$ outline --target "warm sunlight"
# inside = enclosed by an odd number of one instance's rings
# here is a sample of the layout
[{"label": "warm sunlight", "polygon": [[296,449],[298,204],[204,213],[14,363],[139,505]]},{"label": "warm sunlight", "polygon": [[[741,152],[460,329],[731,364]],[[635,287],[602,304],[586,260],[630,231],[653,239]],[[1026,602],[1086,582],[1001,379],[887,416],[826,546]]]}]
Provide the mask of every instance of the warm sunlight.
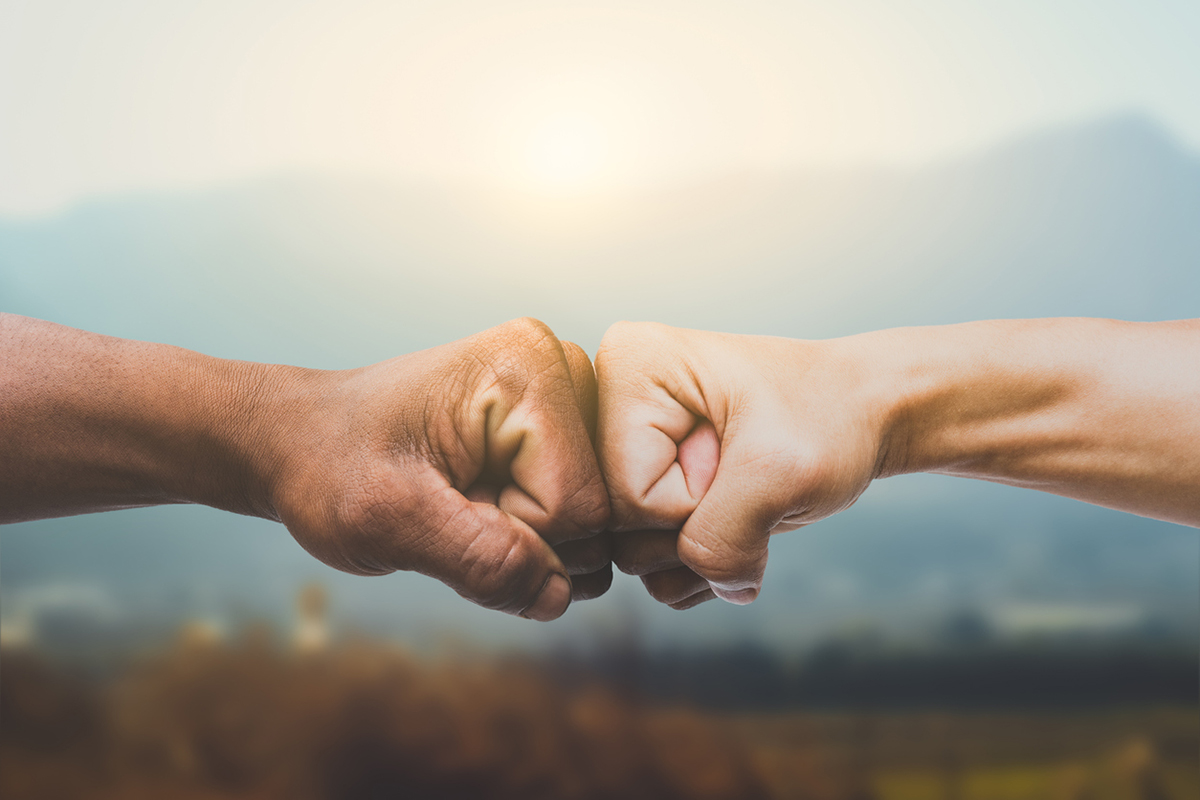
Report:
[{"label": "warm sunlight", "polygon": [[[1175,0],[1154,11],[1128,0],[1100,15],[1051,13],[1038,4],[965,5],[949,14],[937,0],[913,0],[920,13],[880,0],[865,4],[776,3],[683,4],[650,0],[491,3],[475,0],[430,4],[364,0],[161,2],[154,13],[114,13],[109,4],[45,2],[0,4],[0,216],[44,214],[91,195],[193,188],[299,171],[495,185],[551,197],[590,195],[632,186],[664,186],[738,173],[859,164],[913,165],[985,148],[1017,132],[1140,108],[1192,144],[1200,141],[1194,74],[1195,2]],[[1044,31],[1026,47],[1011,47],[1031,30]]]},{"label": "warm sunlight", "polygon": [[533,128],[526,145],[524,164],[534,185],[542,190],[570,191],[588,188],[603,176],[603,172],[610,155],[611,142],[606,140],[605,131],[598,121],[579,114],[562,113],[549,116]]}]

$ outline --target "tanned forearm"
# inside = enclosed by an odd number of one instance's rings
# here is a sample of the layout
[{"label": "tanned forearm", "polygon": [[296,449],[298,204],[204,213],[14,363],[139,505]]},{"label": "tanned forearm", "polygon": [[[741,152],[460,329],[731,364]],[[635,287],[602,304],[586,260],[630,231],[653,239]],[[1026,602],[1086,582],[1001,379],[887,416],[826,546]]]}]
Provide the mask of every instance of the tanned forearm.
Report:
[{"label": "tanned forearm", "polygon": [[465,339],[357,369],[324,371],[220,360],[174,347],[110,338],[12,315],[0,315],[0,523],[159,504],[196,503],[279,520],[307,551],[336,569],[373,576],[407,569],[433,576],[476,603],[541,621],[559,617],[571,600],[600,596],[611,584],[608,501],[588,430],[596,403],[594,372],[585,353],[533,319],[515,320]]},{"label": "tanned forearm", "polygon": [[892,398],[882,461],[882,473],[931,472],[978,478],[1051,492],[1122,510],[1190,525],[1200,525],[1200,321],[1141,323],[1072,318],[992,321],[926,328],[897,329],[855,337],[878,369],[880,395]]},{"label": "tanned forearm", "polygon": [[279,400],[289,369],[217,359],[175,347],[113,338],[19,316],[0,313],[0,523],[168,503],[201,503],[241,513],[274,517],[262,480],[271,467],[258,460],[264,455],[262,421],[280,417],[260,405]]}]

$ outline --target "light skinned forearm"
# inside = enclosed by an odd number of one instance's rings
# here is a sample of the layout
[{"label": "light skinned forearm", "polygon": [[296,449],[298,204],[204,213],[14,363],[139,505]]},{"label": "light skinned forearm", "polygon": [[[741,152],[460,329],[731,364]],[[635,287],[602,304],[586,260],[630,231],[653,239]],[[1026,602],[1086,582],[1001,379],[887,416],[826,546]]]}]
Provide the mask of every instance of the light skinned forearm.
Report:
[{"label": "light skinned forearm", "polygon": [[1200,321],[1137,323],[1098,319],[1066,318],[1035,320],[1006,320],[884,331],[845,340],[860,352],[887,409],[880,474],[930,472],[977,478],[1046,491],[1150,517],[1200,527]]},{"label": "light skinned forearm", "polygon": [[265,483],[272,469],[269,432],[263,421],[279,422],[291,368],[216,359],[176,347],[107,337],[16,315],[0,314],[0,523],[159,504],[200,503],[246,514],[274,517]]}]

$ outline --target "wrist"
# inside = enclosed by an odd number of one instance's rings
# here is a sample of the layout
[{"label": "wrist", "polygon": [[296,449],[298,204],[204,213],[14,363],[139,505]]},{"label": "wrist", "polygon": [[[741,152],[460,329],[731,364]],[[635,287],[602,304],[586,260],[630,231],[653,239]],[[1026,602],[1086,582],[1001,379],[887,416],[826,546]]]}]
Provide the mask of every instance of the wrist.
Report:
[{"label": "wrist", "polygon": [[891,329],[856,336],[869,375],[871,403],[879,410],[879,450],[876,477],[887,477],[924,471],[931,461],[926,445],[930,412],[928,398],[944,378],[932,365],[912,329]]},{"label": "wrist", "polygon": [[879,451],[876,477],[937,471],[949,463],[966,457],[962,452],[952,453],[946,436],[963,418],[972,416],[969,372],[952,328],[947,326],[942,328],[921,327],[889,329],[848,337],[859,354],[871,406],[878,411]]},{"label": "wrist", "polygon": [[1080,380],[1073,367],[1030,346],[1039,341],[1044,323],[1037,320],[1009,320],[887,330],[865,335],[879,378],[879,400],[885,419],[880,475],[931,472],[979,477],[1018,476],[1028,464],[1058,446],[1064,434],[1054,409],[1076,392]]},{"label": "wrist", "polygon": [[275,504],[276,489],[294,446],[297,432],[306,428],[299,419],[310,406],[312,393],[306,390],[306,376],[313,371],[287,366],[225,360],[196,355],[190,368],[196,390],[192,394],[198,405],[190,414],[197,427],[185,438],[190,452],[182,453],[176,475],[176,490],[183,502],[203,504],[247,515],[279,520]]},{"label": "wrist", "polygon": [[859,409],[857,414],[874,445],[875,464],[873,479],[935,470],[945,456],[934,445],[936,427],[945,417],[938,407],[965,402],[961,396],[956,398],[952,378],[956,371],[949,368],[950,356],[942,342],[941,347],[929,328],[898,328],[870,332],[824,342],[830,349],[827,360],[837,364],[848,377],[843,405]]},{"label": "wrist", "polygon": [[[867,481],[908,471],[909,408],[904,387],[904,371],[898,363],[905,347],[895,340],[894,331],[881,331],[828,340],[794,340],[798,351],[797,363],[803,365],[797,384],[807,387],[805,394],[811,397],[819,386],[826,397],[820,402],[830,416],[821,425],[829,432],[836,431],[840,449],[854,453],[854,461]],[[810,417],[812,410],[803,410],[800,414]]]}]

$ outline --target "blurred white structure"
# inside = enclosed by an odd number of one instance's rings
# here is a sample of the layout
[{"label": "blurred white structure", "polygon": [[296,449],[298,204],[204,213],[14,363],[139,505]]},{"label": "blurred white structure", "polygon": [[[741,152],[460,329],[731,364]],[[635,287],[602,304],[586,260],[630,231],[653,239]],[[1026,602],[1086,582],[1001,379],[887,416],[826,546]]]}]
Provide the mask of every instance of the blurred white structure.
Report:
[{"label": "blurred white structure", "polygon": [[70,613],[99,624],[112,623],[121,618],[121,610],[108,591],[97,585],[68,582],[52,582],[6,592],[3,596],[4,613],[0,615],[0,646],[7,649],[29,647],[37,645],[39,618],[48,613]]},{"label": "blurred white structure", "polygon": [[0,617],[0,649],[17,649],[30,647],[36,641],[36,627],[34,618],[27,610],[23,609],[17,613]]},{"label": "blurred white structure", "polygon": [[318,583],[309,583],[298,593],[296,606],[297,618],[293,636],[293,645],[298,652],[307,653],[317,652],[325,649],[329,642],[329,634],[327,620],[328,595],[325,589]]}]

